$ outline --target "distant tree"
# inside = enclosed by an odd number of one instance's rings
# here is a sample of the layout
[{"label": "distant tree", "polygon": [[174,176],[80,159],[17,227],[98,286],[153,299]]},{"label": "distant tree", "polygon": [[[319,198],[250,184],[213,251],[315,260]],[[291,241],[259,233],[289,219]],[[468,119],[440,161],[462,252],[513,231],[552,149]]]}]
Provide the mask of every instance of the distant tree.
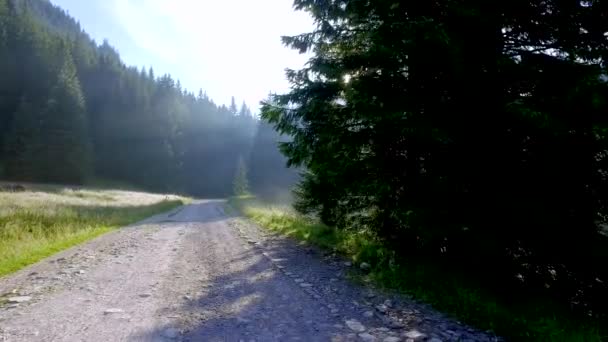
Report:
[{"label": "distant tree", "polygon": [[289,141],[289,137],[278,134],[267,122],[262,121],[258,123],[256,132],[249,161],[248,173],[252,191],[257,195],[271,199],[284,198],[289,196],[290,192],[300,178],[298,168],[287,168],[287,158],[279,151],[278,146],[281,141]]},{"label": "distant tree", "polygon": [[234,96],[231,99],[231,103],[229,109],[230,113],[233,115],[237,115],[237,107],[236,102]]},{"label": "distant tree", "polygon": [[241,106],[241,110],[240,108],[238,115],[242,117],[249,117],[251,116],[251,112],[250,110],[244,101],[243,102]]},{"label": "distant tree", "polygon": [[241,155],[238,159],[238,163],[233,183],[233,189],[234,195],[238,196],[249,195],[249,182],[247,176],[247,165]]},{"label": "distant tree", "polygon": [[38,165],[45,173],[46,180],[56,182],[83,183],[90,172],[90,144],[88,133],[85,102],[79,81],[77,77],[76,68],[68,48],[64,44],[64,62],[55,85],[51,90],[43,115],[42,134],[45,138],[45,146],[43,154],[37,156],[40,160]]},{"label": "distant tree", "polygon": [[40,112],[40,108],[35,108],[24,95],[21,100],[17,110],[14,114],[14,118],[10,129],[4,137],[4,152],[5,174],[7,178],[19,180],[34,181],[38,180],[41,171],[38,167],[36,158],[44,152],[44,146],[41,141]]}]

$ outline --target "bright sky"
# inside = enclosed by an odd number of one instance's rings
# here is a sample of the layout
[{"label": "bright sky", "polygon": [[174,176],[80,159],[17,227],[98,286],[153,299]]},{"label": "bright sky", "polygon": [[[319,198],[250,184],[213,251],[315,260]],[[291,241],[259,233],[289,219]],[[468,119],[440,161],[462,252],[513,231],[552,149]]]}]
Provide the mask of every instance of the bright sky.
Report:
[{"label": "bright sky", "polygon": [[82,28],[99,43],[105,38],[118,50],[127,65],[153,67],[157,75],[168,73],[180,80],[185,88],[197,92],[200,87],[218,104],[229,104],[231,96],[235,96],[239,105],[244,99],[256,112],[261,101],[271,92],[284,92],[290,89],[284,74],[285,68],[300,68],[308,58],[282,45],[279,38],[284,35],[293,35],[311,31],[312,22],[307,13],[293,11],[290,0],[57,0],[50,1],[59,6],[81,23]]}]

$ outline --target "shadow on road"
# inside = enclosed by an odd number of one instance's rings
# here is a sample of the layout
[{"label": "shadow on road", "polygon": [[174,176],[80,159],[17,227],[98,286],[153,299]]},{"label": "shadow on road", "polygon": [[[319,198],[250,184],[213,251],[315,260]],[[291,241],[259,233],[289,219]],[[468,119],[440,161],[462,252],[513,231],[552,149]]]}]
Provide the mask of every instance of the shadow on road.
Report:
[{"label": "shadow on road", "polygon": [[[255,247],[245,247],[227,252],[222,245],[209,244],[207,253],[230,256],[215,265],[204,265],[209,276],[199,285],[197,295],[189,298],[176,307],[161,309],[161,317],[180,316],[180,323],[191,327],[180,339],[185,341],[345,341],[343,329],[335,325],[344,323],[342,319],[331,314],[330,309],[320,301],[313,298],[295,279],[301,280],[296,276],[290,277],[281,272],[272,261],[262,255],[262,249]],[[149,341],[170,340],[174,333],[173,326],[166,324],[133,339],[139,341],[144,340]],[[330,283],[328,273],[316,272],[314,265],[323,261],[310,255],[297,256],[293,261],[301,263],[299,271],[310,270],[316,277],[325,275],[324,279],[316,279]],[[263,252],[272,256],[285,253],[287,246],[280,243],[264,247]],[[200,208],[213,210],[212,206]],[[335,276],[335,270],[331,270],[331,274]],[[190,217],[187,212],[184,217]]]}]

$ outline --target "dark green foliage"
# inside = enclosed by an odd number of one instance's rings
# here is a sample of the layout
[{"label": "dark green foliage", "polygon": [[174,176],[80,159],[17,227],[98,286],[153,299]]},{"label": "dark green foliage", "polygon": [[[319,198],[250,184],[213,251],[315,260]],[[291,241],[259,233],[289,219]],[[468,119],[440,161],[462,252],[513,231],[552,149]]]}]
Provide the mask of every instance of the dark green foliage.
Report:
[{"label": "dark green foliage", "polygon": [[129,183],[140,188],[158,191],[186,192],[198,196],[218,197],[231,194],[239,156],[250,154],[258,123],[245,102],[239,111],[233,96],[230,107],[218,106],[200,90],[198,97],[183,89],[180,83],[169,75],[156,76],[154,71],[125,66],[116,50],[106,41],[98,45],[63,11],[47,1],[33,0],[0,0],[0,113],[0,177],[25,181],[46,181],[66,183],[82,183],[92,178]]},{"label": "dark green foliage", "polygon": [[39,134],[34,138],[38,146],[34,162],[36,170],[40,173],[36,180],[41,181],[64,183],[74,182],[82,184],[90,173],[90,145],[88,137],[84,98],[76,72],[75,66],[69,53],[65,51],[64,64],[60,70],[56,84],[51,88],[48,101],[45,108],[41,112]]},{"label": "dark green foliage", "polygon": [[597,228],[606,221],[608,198],[606,187],[608,106],[607,102],[608,22],[605,16],[608,9],[605,1],[449,1],[411,2],[346,0],[295,0],[295,8],[308,11],[316,21],[316,31],[283,40],[294,49],[315,53],[305,69],[287,72],[293,88],[289,94],[272,96],[262,109],[262,116],[294,140],[281,146],[291,165],[307,167],[308,171],[298,191],[300,210],[319,213],[324,222],[344,227],[354,224],[374,231],[402,253],[437,260],[474,275],[483,274],[486,285],[505,296],[548,295],[565,305],[598,317],[608,312],[608,303],[604,300],[608,278],[604,264],[608,261],[606,237]]}]

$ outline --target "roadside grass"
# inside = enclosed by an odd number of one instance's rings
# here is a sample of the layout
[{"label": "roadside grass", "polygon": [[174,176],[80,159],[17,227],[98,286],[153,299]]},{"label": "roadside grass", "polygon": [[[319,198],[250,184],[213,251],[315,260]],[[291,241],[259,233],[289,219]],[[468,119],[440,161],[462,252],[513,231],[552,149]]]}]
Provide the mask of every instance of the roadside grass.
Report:
[{"label": "roadside grass", "polygon": [[363,281],[372,281],[377,286],[398,291],[409,295],[416,299],[452,316],[460,321],[484,330],[489,330],[509,340],[560,341],[601,341],[607,339],[606,332],[600,322],[587,321],[571,316],[548,300],[537,298],[532,300],[528,298],[516,302],[502,298],[484,288],[474,279],[469,279],[451,269],[423,260],[401,259],[366,232],[336,230],[326,226],[313,219],[299,215],[287,206],[273,206],[262,203],[253,198],[237,198],[229,199],[230,205],[262,227],[270,230],[322,248],[333,251],[353,261],[355,265],[365,262],[371,265],[371,271],[367,274],[354,274],[355,279]]},{"label": "roadside grass", "polygon": [[120,227],[139,221],[152,215],[170,210],[187,202],[187,198],[169,195],[160,195],[126,191],[106,190],[71,189],[59,186],[39,185],[26,185],[27,191],[14,193],[0,192],[0,276],[7,275],[53,254],[101,235]]}]

